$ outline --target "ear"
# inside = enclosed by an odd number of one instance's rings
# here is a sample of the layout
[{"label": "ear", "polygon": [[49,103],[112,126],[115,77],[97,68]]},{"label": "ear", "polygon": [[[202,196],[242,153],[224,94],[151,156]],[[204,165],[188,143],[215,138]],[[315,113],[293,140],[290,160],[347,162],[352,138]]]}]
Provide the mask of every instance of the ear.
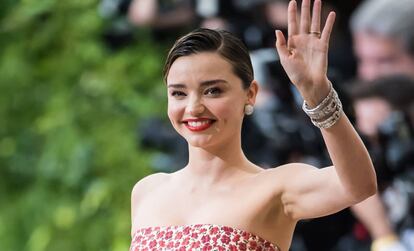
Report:
[{"label": "ear", "polygon": [[255,80],[253,80],[250,85],[248,89],[246,90],[247,92],[247,102],[245,103],[249,104],[254,105],[256,101],[256,97],[258,93],[259,89],[259,85],[257,81]]}]

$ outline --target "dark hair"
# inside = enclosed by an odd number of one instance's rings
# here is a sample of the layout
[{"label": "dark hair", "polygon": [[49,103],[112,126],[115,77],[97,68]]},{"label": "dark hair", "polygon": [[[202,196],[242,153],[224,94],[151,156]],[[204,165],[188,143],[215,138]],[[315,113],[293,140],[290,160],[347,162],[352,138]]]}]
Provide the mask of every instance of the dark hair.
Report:
[{"label": "dark hair", "polygon": [[221,30],[214,30],[202,28],[199,28],[178,39],[170,50],[165,63],[163,73],[165,82],[166,82],[167,76],[172,65],[177,58],[203,52],[216,52],[231,64],[234,72],[242,81],[243,85],[243,88],[247,89],[253,80],[253,69],[250,57],[247,48],[239,38],[229,32]]},{"label": "dark hair", "polygon": [[351,98],[355,101],[368,98],[372,98],[376,97],[381,98],[385,100],[395,108],[404,110],[410,104],[414,103],[413,92],[414,94],[414,79],[408,76],[404,75],[389,75],[391,76],[382,77],[371,81],[361,82],[356,81],[352,86],[349,91]]}]

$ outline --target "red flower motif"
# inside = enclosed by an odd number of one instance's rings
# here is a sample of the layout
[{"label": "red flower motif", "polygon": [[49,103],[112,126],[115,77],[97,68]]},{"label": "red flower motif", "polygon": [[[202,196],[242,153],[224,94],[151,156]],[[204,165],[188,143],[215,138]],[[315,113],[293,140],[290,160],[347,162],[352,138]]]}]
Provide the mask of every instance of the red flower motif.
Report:
[{"label": "red flower motif", "polygon": [[237,243],[240,239],[241,236],[237,234],[235,235],[234,236],[232,240],[233,242]]},{"label": "red flower motif", "polygon": [[191,248],[199,248],[200,246],[200,242],[194,242],[191,246]]},{"label": "red flower motif", "polygon": [[203,235],[201,239],[202,243],[208,243],[210,240],[210,236],[208,235],[204,235],[204,237]]},{"label": "red flower motif", "polygon": [[238,251],[238,250],[236,246],[231,244],[230,246],[229,244],[229,250],[232,251]]},{"label": "red flower motif", "polygon": [[222,228],[224,232],[228,232],[229,233],[233,232],[233,228],[225,226],[222,227]]},{"label": "red flower motif", "polygon": [[156,238],[158,239],[162,239],[163,235],[164,237],[165,231],[161,231],[157,233]]},{"label": "red flower motif", "polygon": [[249,241],[249,248],[252,249],[256,249],[257,247],[257,242],[255,241]]},{"label": "red flower motif", "polygon": [[157,241],[153,240],[149,243],[149,247],[152,248],[153,248],[157,245]]},{"label": "red flower motif", "polygon": [[202,251],[207,251],[212,250],[212,246],[207,244],[208,245],[205,245],[202,249]]},{"label": "red flower motif", "polygon": [[230,237],[226,235],[222,235],[221,240],[222,243],[224,244],[228,244],[230,241]]},{"label": "red flower motif", "polygon": [[172,248],[174,247],[174,242],[172,241],[170,241],[167,246],[167,248],[171,249]]},{"label": "red flower motif", "polygon": [[217,234],[219,232],[219,228],[217,227],[212,227],[210,230],[210,234]]},{"label": "red flower motif", "polygon": [[173,236],[173,232],[172,231],[168,231],[165,235],[165,239],[169,239]]},{"label": "red flower motif", "polygon": [[132,239],[130,251],[159,251],[163,250],[186,251],[198,250],[209,251],[215,250],[216,251],[281,251],[270,242],[263,239],[251,233],[230,227],[206,224],[197,224],[197,225],[162,227],[144,228],[136,232]]},{"label": "red flower motif", "polygon": [[183,240],[182,244],[185,245],[187,245],[189,242],[190,238],[188,237],[187,237]]},{"label": "red flower motif", "polygon": [[248,248],[247,247],[245,243],[239,243],[239,250],[244,251]]},{"label": "red flower motif", "polygon": [[182,232],[178,232],[175,237],[175,239],[181,239],[183,235],[183,233]]},{"label": "red flower motif", "polygon": [[190,233],[191,229],[191,228],[192,227],[188,226],[184,228],[182,232],[183,232],[184,235],[188,235]]}]

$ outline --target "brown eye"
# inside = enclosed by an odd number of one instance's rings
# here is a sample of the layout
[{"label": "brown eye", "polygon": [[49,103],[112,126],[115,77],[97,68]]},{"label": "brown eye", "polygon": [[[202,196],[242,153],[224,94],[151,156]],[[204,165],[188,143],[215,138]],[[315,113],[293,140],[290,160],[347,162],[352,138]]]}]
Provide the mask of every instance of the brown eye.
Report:
[{"label": "brown eye", "polygon": [[185,96],[186,94],[184,92],[180,91],[172,91],[171,94],[171,96],[175,96],[176,97],[181,96]]},{"label": "brown eye", "polygon": [[210,88],[206,90],[204,94],[206,95],[215,96],[216,96],[222,93],[221,89],[220,89],[216,87],[212,88]]}]

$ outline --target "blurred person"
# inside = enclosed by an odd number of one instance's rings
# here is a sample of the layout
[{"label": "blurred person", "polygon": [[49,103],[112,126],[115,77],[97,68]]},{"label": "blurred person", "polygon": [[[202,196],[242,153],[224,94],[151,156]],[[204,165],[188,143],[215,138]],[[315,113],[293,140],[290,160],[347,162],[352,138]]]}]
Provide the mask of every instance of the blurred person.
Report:
[{"label": "blurred person", "polygon": [[384,250],[395,250],[400,244],[393,228],[397,229],[407,250],[414,250],[414,246],[406,238],[414,239],[414,235],[408,234],[414,230],[414,217],[413,208],[414,194],[414,134],[413,130],[414,90],[414,78],[402,75],[393,75],[376,79],[367,83],[358,82],[352,85],[350,94],[353,100],[356,118],[356,126],[363,135],[367,137],[370,150],[378,176],[379,190],[388,211],[379,213],[389,216],[377,220],[378,212],[372,210],[368,212],[365,208],[359,208],[361,214],[368,214],[360,218],[370,231],[374,238],[373,249]]},{"label": "blurred person", "polygon": [[261,35],[256,22],[254,21],[255,9],[262,0],[248,0],[244,1],[234,0],[195,0],[195,8],[199,21],[199,27],[211,29],[219,29],[228,31],[241,38],[249,49],[252,47],[257,46],[258,41],[261,41]]},{"label": "blurred person", "polygon": [[303,0],[301,18],[297,19],[297,3],[291,0],[288,11],[288,40],[280,31],[276,32],[277,41],[276,47],[285,71],[304,99],[304,109],[314,125],[320,128],[334,166],[318,169],[306,164],[294,163],[275,168],[265,170],[247,160],[241,149],[241,125],[244,116],[252,114],[258,90],[247,49],[235,36],[227,32],[201,29],[192,32],[178,40],[167,57],[164,74],[168,90],[168,115],[174,128],[188,142],[189,161],[186,167],[172,174],[159,173],[146,177],[135,185],[131,196],[132,230],[131,250],[150,249],[202,249],[217,248],[221,250],[288,250],[296,223],[302,219],[318,217],[336,212],[373,194],[376,190],[375,173],[369,156],[362,142],[344,113],[339,99],[326,75],[328,44],[335,17],[334,13],[330,14],[322,31],[320,27],[321,0],[316,0],[311,16],[310,0]]},{"label": "blurred person", "polygon": [[194,7],[191,0],[132,0],[129,6],[128,13],[128,18],[131,23],[137,27],[144,28],[150,28],[156,38],[161,38],[161,39],[173,37],[179,31],[194,28],[196,21],[196,15],[194,11]]},{"label": "blurred person", "polygon": [[355,11],[351,18],[350,24],[354,42],[354,51],[358,61],[358,75],[361,79],[368,80],[372,80],[381,76],[400,73],[414,76],[414,1],[410,0],[365,0]]},{"label": "blurred person", "polygon": [[380,143],[379,140],[378,130],[391,113],[395,111],[403,113],[407,119],[407,123],[414,126],[414,78],[404,75],[389,75],[370,81],[358,81],[352,85],[350,93],[353,101],[357,124],[356,125],[360,132],[369,137],[371,142]]},{"label": "blurred person", "polygon": [[[377,78],[399,73],[413,76],[414,72],[414,1],[410,0],[402,0],[398,1],[388,0],[366,0],[355,10],[351,17],[350,26],[353,37],[354,47],[354,52],[357,58],[357,64],[358,78],[368,81],[362,83],[370,83]],[[376,195],[369,199],[352,207],[354,213],[367,229],[373,240],[373,246],[378,250],[404,250],[398,239],[399,239],[392,227],[389,218],[379,195]],[[392,109],[389,103],[382,99],[368,99],[358,103],[359,122],[357,118],[360,129],[364,131],[371,140],[377,133],[377,125],[386,118]],[[379,248],[375,243],[383,243],[382,248]],[[361,114],[364,111],[364,118],[363,120]]]}]

